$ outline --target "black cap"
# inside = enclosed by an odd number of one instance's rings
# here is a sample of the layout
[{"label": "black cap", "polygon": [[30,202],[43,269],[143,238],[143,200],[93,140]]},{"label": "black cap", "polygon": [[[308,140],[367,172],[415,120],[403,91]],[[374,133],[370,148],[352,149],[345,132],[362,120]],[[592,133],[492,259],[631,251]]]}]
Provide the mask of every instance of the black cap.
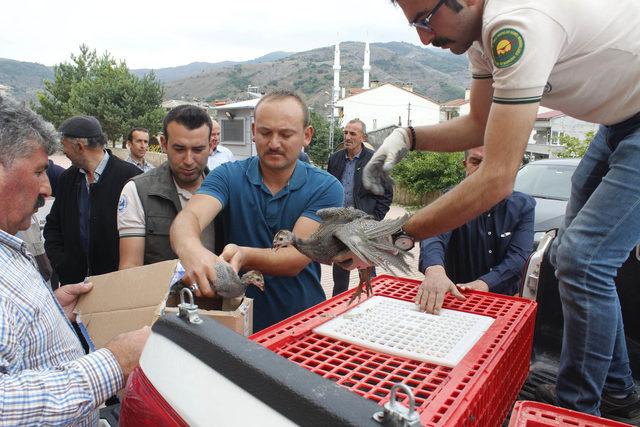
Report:
[{"label": "black cap", "polygon": [[99,121],[94,116],[74,116],[64,121],[59,127],[58,131],[64,136],[74,138],[94,138],[102,135],[102,129]]}]

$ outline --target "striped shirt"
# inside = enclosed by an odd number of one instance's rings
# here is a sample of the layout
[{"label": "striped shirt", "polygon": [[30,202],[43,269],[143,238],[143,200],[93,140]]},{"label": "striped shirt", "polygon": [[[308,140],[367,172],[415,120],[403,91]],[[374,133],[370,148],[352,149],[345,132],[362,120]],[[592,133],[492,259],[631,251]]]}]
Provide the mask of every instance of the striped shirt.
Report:
[{"label": "striped shirt", "polygon": [[97,407],[124,386],[122,372],[113,354],[108,349],[102,349],[85,356],[81,345],[57,300],[38,272],[34,259],[27,251],[25,243],[16,237],[0,230],[0,425],[96,425],[98,421]]},{"label": "striped shirt", "polygon": [[143,173],[155,168],[155,167],[144,159],[143,158],[142,162],[138,162],[131,157],[131,155],[130,154],[126,161],[137,166],[141,171],[142,169]]}]

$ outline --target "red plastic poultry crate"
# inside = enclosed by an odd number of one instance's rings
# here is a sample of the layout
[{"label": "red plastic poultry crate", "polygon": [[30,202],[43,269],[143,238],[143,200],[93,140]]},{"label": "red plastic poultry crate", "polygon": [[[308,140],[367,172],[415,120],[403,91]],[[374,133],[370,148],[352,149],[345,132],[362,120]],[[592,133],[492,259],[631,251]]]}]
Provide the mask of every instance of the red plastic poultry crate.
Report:
[{"label": "red plastic poultry crate", "polygon": [[578,412],[542,403],[529,401],[518,401],[515,405],[510,420],[509,427],[549,427],[547,426],[562,427],[628,427],[631,425]]},{"label": "red plastic poultry crate", "polygon": [[[391,388],[396,382],[402,382],[412,388],[421,423],[426,426],[501,426],[528,374],[537,303],[526,299],[479,292],[470,292],[464,302],[449,296],[445,299],[444,308],[488,316],[495,319],[491,326],[457,365],[452,368],[390,355],[314,333],[314,328],[350,309],[348,301],[355,288],[250,336],[252,340],[307,369],[382,405],[388,401]],[[374,294],[409,301],[414,300],[420,281],[383,275],[372,280]],[[398,399],[408,406],[408,397],[399,391]]]}]

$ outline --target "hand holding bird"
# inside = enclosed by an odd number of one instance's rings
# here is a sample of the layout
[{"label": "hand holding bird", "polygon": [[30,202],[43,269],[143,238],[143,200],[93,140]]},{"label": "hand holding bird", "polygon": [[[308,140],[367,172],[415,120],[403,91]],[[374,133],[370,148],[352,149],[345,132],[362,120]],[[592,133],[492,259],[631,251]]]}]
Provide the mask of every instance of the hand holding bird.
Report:
[{"label": "hand holding bird", "polygon": [[[411,271],[406,259],[412,255],[395,247],[392,240],[392,235],[400,230],[409,217],[408,215],[396,219],[377,221],[371,216],[359,210],[352,208],[328,208],[317,211],[318,215],[321,219],[320,227],[307,239],[301,239],[295,236],[290,230],[280,230],[274,237],[273,248],[277,249],[289,246],[293,246],[299,251],[313,260],[323,264],[332,264],[338,260],[343,260],[346,254],[350,252],[366,264],[399,270],[407,274]],[[360,282],[357,290],[352,297],[349,304],[361,297],[364,290],[369,297],[372,293],[370,281],[371,267],[359,268]]]}]

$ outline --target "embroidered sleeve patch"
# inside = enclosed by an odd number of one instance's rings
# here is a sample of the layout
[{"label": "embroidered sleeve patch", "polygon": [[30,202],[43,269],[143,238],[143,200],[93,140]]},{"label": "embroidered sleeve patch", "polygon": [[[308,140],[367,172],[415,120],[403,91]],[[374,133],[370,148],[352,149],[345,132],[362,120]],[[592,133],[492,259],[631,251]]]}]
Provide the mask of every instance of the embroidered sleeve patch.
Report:
[{"label": "embroidered sleeve patch", "polygon": [[121,196],[118,203],[118,213],[122,214],[126,209],[127,207],[127,196],[125,195],[121,195]]},{"label": "embroidered sleeve patch", "polygon": [[506,68],[516,63],[523,55],[525,45],[523,37],[517,30],[510,28],[504,28],[495,33],[492,39],[492,54],[495,65],[499,68]]}]

